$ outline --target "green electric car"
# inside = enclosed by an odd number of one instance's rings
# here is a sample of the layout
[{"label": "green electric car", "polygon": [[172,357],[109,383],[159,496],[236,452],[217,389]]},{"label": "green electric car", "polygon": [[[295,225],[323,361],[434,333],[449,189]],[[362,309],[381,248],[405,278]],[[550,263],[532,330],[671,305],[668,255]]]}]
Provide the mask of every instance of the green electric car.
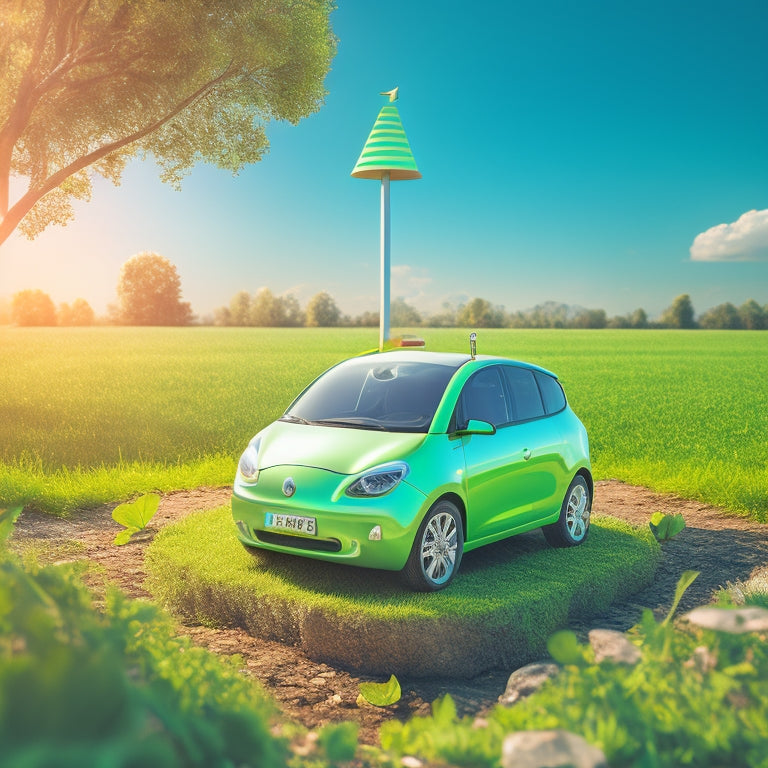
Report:
[{"label": "green electric car", "polygon": [[409,587],[430,592],[446,587],[459,570],[463,552],[540,527],[552,546],[570,546],[582,543],[588,535],[593,486],[586,429],[569,406],[557,376],[539,366],[497,357],[401,350],[351,358],[324,372],[294,400],[282,417],[255,435],[241,456],[233,488],[232,509],[239,538],[247,548],[259,548],[371,568],[402,571]]}]

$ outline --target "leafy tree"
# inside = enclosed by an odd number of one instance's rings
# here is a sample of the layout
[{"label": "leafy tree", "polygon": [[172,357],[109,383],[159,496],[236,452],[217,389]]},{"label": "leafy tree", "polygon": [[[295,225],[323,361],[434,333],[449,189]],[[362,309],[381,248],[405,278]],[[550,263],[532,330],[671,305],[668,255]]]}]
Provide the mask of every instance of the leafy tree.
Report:
[{"label": "leafy tree", "polygon": [[61,326],[89,326],[94,324],[95,318],[95,314],[88,302],[81,298],[78,298],[70,305],[66,303],[61,304],[57,313],[58,323]]},{"label": "leafy tree", "polygon": [[768,325],[768,317],[761,306],[751,298],[739,307],[738,311],[741,321],[742,327],[747,330],[764,330]]},{"label": "leafy tree", "polygon": [[265,327],[275,327],[283,325],[283,308],[281,302],[274,295],[269,288],[261,288],[254,297],[251,304],[250,319],[250,325]]},{"label": "leafy tree", "polygon": [[12,299],[11,318],[14,323],[20,326],[56,326],[56,312],[54,303],[48,294],[38,289],[26,289],[15,294]]},{"label": "leafy tree", "polygon": [[631,318],[631,328],[646,328],[648,325],[648,319],[647,314],[644,309],[638,308],[632,313]]},{"label": "leafy tree", "polygon": [[[73,217],[71,199],[89,199],[93,172],[117,183],[128,160],[152,154],[161,169],[161,179],[178,187],[182,178],[197,162],[204,161],[233,172],[260,159],[268,147],[264,124],[273,119],[295,123],[318,109],[325,95],[323,82],[336,48],[329,22],[331,0],[272,0],[268,4],[249,0],[187,0],[180,2],[149,0],[18,0],[4,3],[0,33],[0,245],[19,225],[26,236],[33,237],[51,223],[64,223]],[[9,178],[25,178],[26,190],[14,201],[10,200]]]},{"label": "leafy tree", "polygon": [[726,302],[710,309],[703,313],[699,319],[699,323],[702,328],[710,329],[731,330],[737,330],[742,328],[740,315],[735,306],[731,302]]},{"label": "leafy tree", "polygon": [[675,298],[671,306],[662,313],[661,320],[662,325],[672,328],[688,329],[696,327],[694,316],[694,311],[689,294],[682,294]]},{"label": "leafy tree", "polygon": [[10,324],[11,320],[11,303],[9,299],[4,297],[0,297],[0,325],[6,325]]},{"label": "leafy tree", "polygon": [[298,301],[291,293],[280,298],[283,308],[283,325],[290,327],[298,327],[304,325],[306,318],[305,313],[302,311]]},{"label": "leafy tree", "polygon": [[231,299],[229,309],[229,320],[228,325],[239,326],[247,326],[251,324],[252,304],[252,296],[246,291],[240,291]]},{"label": "leafy tree", "polygon": [[123,264],[117,289],[120,305],[119,318],[122,323],[129,325],[141,325],[176,326],[189,324],[192,319],[192,312],[189,303],[181,302],[180,278],[174,265],[167,259],[155,253],[143,252],[132,257]]},{"label": "leafy tree", "polygon": [[605,310],[601,309],[592,310],[586,309],[578,313],[574,318],[572,322],[573,327],[578,328],[585,328],[590,329],[601,328],[605,328],[607,324],[607,319]]},{"label": "leafy tree", "polygon": [[403,298],[398,297],[390,304],[390,326],[402,328],[416,326],[421,324],[422,318],[417,310],[405,302]]},{"label": "leafy tree", "polygon": [[456,318],[456,325],[461,327],[494,328],[502,327],[504,324],[504,317],[503,312],[500,308],[492,306],[489,301],[481,298],[473,298],[469,303],[459,308]]},{"label": "leafy tree", "polygon": [[334,300],[328,293],[323,291],[312,297],[308,303],[306,310],[306,325],[312,327],[328,327],[338,325],[341,315],[341,313]]},{"label": "leafy tree", "polygon": [[607,322],[607,327],[616,329],[614,328],[624,329],[631,328],[631,318],[627,315],[622,315],[620,316],[615,316],[611,318]]},{"label": "leafy tree", "polygon": [[379,327],[380,323],[380,316],[378,312],[366,311],[353,319],[352,323],[353,325],[363,327]]}]

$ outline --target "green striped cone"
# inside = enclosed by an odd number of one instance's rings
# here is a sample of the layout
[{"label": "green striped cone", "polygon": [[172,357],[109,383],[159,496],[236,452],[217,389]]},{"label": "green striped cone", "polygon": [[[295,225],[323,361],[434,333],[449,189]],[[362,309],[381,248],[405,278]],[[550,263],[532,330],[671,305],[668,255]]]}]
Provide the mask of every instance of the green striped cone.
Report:
[{"label": "green striped cone", "polygon": [[391,180],[405,180],[422,178],[418,169],[402,124],[398,110],[392,103],[382,108],[351,175],[356,178],[381,179],[385,172],[389,172]]}]

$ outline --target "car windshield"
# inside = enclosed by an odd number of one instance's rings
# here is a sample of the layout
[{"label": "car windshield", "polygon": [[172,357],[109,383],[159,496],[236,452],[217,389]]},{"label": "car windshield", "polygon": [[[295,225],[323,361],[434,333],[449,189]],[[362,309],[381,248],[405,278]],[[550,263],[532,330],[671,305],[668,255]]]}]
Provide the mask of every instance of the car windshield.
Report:
[{"label": "car windshield", "polygon": [[446,387],[456,369],[455,365],[418,361],[384,361],[375,355],[346,361],[331,369],[314,382],[292,405],[283,416],[281,420],[332,426],[402,432],[427,432]]}]

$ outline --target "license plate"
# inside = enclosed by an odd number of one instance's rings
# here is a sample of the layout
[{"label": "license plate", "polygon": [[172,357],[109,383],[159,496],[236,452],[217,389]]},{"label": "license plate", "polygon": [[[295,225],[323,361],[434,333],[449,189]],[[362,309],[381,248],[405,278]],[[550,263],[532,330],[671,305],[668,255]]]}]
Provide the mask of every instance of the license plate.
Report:
[{"label": "license plate", "polygon": [[305,535],[309,535],[313,536],[317,535],[316,519],[314,518],[292,515],[269,513],[265,513],[265,527],[273,529],[279,529]]}]

